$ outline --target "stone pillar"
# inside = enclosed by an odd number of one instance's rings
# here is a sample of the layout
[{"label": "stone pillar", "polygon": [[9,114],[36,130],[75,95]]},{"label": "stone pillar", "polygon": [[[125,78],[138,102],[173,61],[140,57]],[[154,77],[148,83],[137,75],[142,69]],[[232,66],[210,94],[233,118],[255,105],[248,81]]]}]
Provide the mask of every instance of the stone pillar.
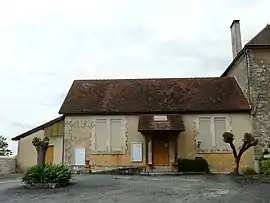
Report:
[{"label": "stone pillar", "polygon": [[147,135],[145,135],[145,164],[147,167],[148,163],[148,139],[149,139]]},{"label": "stone pillar", "polygon": [[170,164],[171,166],[174,162],[175,164],[176,156],[175,151],[176,153],[176,148],[175,139],[170,138],[169,143],[169,154]]},{"label": "stone pillar", "polygon": [[148,153],[147,151],[148,155],[148,163],[146,164],[153,164],[152,161],[152,139],[149,135],[147,146],[148,144]]}]

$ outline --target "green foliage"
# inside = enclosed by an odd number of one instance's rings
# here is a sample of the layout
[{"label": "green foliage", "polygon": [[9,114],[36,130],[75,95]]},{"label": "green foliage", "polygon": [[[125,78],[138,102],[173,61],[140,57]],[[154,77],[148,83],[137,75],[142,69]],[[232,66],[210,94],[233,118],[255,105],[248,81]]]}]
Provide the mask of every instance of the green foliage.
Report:
[{"label": "green foliage", "polygon": [[201,158],[197,158],[195,159],[179,159],[178,162],[178,171],[181,172],[204,172],[209,173],[210,171],[208,163],[205,159]]},{"label": "green foliage", "polygon": [[243,143],[247,143],[247,145],[251,145],[254,146],[258,144],[258,140],[254,138],[254,136],[250,133],[245,133],[244,136],[243,141],[242,139]]},{"label": "green foliage", "polygon": [[226,143],[232,143],[234,140],[234,135],[232,133],[228,132],[224,132],[223,137],[223,141]]},{"label": "green foliage", "polygon": [[7,140],[7,138],[1,135],[0,136],[0,156],[7,156],[12,155],[12,151],[8,149],[8,144],[6,140]]},{"label": "green foliage", "polygon": [[22,180],[25,184],[27,184],[31,185],[37,183],[68,183],[71,178],[71,171],[67,166],[61,165],[54,165],[48,164],[50,165],[45,165],[44,167],[41,165],[36,165],[28,168],[23,177]]},{"label": "green foliage", "polygon": [[269,159],[267,160],[263,160],[261,163],[261,169],[260,169],[262,174],[269,176],[270,176],[270,160]]},{"label": "green foliage", "polygon": [[241,171],[245,174],[251,175],[256,174],[258,174],[256,172],[253,168],[249,167],[246,168]]}]

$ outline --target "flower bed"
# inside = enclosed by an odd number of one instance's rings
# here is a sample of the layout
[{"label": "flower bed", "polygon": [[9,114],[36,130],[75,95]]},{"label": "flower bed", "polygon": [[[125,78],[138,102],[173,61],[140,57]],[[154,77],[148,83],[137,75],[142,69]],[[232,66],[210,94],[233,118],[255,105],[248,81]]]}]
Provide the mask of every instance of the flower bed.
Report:
[{"label": "flower bed", "polygon": [[69,182],[71,178],[71,171],[67,166],[61,165],[45,165],[44,167],[40,165],[34,165],[36,166],[29,167],[26,172],[23,176],[22,181],[26,187],[45,188],[55,188],[69,184]]}]

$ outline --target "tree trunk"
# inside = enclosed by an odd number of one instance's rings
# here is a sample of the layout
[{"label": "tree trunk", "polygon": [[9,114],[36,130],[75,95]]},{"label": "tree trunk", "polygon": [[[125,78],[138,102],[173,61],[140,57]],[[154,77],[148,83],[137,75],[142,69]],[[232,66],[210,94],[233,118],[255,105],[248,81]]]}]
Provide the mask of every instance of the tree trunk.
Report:
[{"label": "tree trunk", "polygon": [[239,175],[239,167],[240,159],[239,158],[235,158],[235,162],[234,171],[235,174]]},{"label": "tree trunk", "polygon": [[40,165],[44,167],[45,163],[46,150],[42,149],[39,149],[37,152],[37,164]]}]

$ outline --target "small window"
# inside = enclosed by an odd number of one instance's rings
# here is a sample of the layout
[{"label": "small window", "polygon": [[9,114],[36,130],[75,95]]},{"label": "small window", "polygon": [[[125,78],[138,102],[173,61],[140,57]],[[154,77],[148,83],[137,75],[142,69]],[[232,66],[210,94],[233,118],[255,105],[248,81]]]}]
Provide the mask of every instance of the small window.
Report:
[{"label": "small window", "polygon": [[142,156],[142,143],[140,142],[133,142],[131,143],[131,147],[132,157],[131,155],[132,162],[141,162],[143,161]]},{"label": "small window", "polygon": [[168,120],[167,115],[154,115],[154,121],[167,121]]}]

